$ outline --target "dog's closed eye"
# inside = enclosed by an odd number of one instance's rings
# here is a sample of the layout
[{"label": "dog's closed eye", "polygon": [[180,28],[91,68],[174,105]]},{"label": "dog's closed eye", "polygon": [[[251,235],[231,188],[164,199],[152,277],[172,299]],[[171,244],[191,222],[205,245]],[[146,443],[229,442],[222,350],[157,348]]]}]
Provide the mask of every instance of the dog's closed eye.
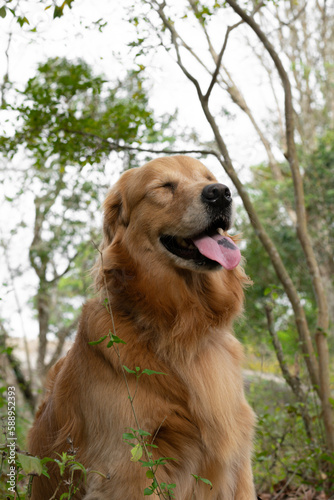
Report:
[{"label": "dog's closed eye", "polygon": [[167,182],[162,185],[163,188],[169,189],[174,193],[177,187],[177,183],[175,182]]}]

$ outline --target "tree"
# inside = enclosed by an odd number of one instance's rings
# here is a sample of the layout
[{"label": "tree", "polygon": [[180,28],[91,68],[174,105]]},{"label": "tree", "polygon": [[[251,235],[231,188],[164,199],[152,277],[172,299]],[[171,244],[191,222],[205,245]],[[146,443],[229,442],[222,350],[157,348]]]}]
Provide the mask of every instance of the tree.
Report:
[{"label": "tree", "polygon": [[[148,145],[157,141],[170,143],[172,139],[167,132],[172,117],[155,118],[149,107],[140,73],[129,73],[124,81],[111,85],[100,75],[94,75],[92,69],[84,61],[71,62],[56,57],[39,66],[35,77],[31,78],[14,103],[6,107],[11,112],[13,133],[0,135],[0,146],[7,159],[13,166],[18,196],[26,200],[29,192],[33,197],[35,217],[32,240],[29,246],[29,262],[37,277],[38,289],[33,301],[39,325],[38,372],[43,379],[48,369],[60,356],[66,339],[74,331],[78,321],[80,299],[89,296],[88,271],[96,257],[94,242],[99,241],[100,207],[109,184],[108,176],[116,169],[107,165],[113,151],[124,151],[117,155],[122,161],[124,169],[137,165],[136,160],[129,152],[138,144]],[[56,339],[56,345],[50,357],[49,337]],[[16,161],[23,161],[24,168],[15,167]],[[8,166],[3,172],[4,180],[11,170]],[[14,203],[15,199],[7,196],[7,203]]]},{"label": "tree", "polygon": [[[4,4],[0,7],[0,17],[4,18],[8,15],[12,15],[13,17],[22,28],[25,24],[30,25],[30,22],[28,17],[22,8],[19,4],[19,2],[13,3],[12,4],[12,0],[5,0]],[[72,4],[74,0],[64,0],[59,6],[55,1],[53,5],[48,5],[48,2],[40,2],[44,3],[43,8],[46,10],[52,8],[53,19],[63,16],[65,7],[71,8],[71,4]]]},{"label": "tree", "polygon": [[[215,140],[215,152],[218,160],[236,187],[255,232],[267,254],[294,313],[295,325],[302,348],[303,356],[313,386],[321,401],[323,419],[326,435],[326,445],[329,451],[334,452],[334,410],[331,405],[329,358],[327,335],[329,324],[327,296],[312,238],[307,223],[306,205],[302,172],[298,152],[295,119],[295,102],[291,76],[286,69],[285,58],[272,43],[271,28],[261,28],[262,11],[269,17],[273,8],[262,3],[247,3],[243,5],[233,0],[226,0],[227,9],[219,2],[188,1],[173,7],[169,6],[166,1],[145,0],[146,13],[133,19],[140,26],[139,19],[153,26],[159,26],[153,34],[166,49],[174,51],[175,60],[184,75],[193,85],[205,116],[212,130]],[[250,33],[270,62],[270,71],[276,74],[275,83],[283,94],[284,121],[282,123],[284,134],[285,155],[288,161],[294,194],[292,207],[287,207],[294,218],[296,238],[301,251],[314,292],[313,298],[317,315],[316,328],[308,322],[306,312],[293,279],[282,259],[281,253],[265,227],[245,187],[241,182],[230,156],[222,134],[219,117],[214,113],[211,103],[215,91],[215,100],[219,88],[225,88],[235,103],[251,118],[250,108],[222,63],[231,34],[242,25]],[[214,48],[215,43],[210,35],[210,22],[217,15],[223,24],[222,12],[231,23],[226,29],[218,52]],[[255,125],[268,154],[268,162],[276,180],[283,176],[281,169],[272,152],[269,139],[264,134],[260,135],[260,127]],[[186,22],[197,34],[192,38],[198,41],[201,37],[207,48],[207,55],[203,56],[203,45],[197,50],[186,40],[182,30]],[[204,83],[202,67],[209,73],[209,84]],[[137,45],[148,46],[148,42],[141,37]],[[324,67],[330,61],[323,60]],[[327,109],[330,117],[333,109]],[[303,3],[302,10],[307,8]],[[277,12],[281,12],[278,5]]]}]

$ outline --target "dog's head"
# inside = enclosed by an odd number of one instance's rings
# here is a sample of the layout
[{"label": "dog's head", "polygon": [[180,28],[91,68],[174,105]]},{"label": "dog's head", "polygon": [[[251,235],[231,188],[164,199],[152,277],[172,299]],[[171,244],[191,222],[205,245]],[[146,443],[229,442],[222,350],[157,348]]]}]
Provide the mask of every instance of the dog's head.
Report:
[{"label": "dog's head", "polygon": [[132,261],[140,264],[145,262],[148,268],[157,260],[161,266],[175,267],[197,272],[205,272],[218,269],[222,266],[229,270],[237,266],[240,260],[240,252],[232,240],[223,233],[229,229],[232,222],[233,213],[231,193],[227,186],[219,183],[208,169],[200,161],[184,156],[174,156],[153,160],[142,167],[126,171],[109,193],[104,204],[104,238],[102,249],[106,266],[108,261],[108,247],[121,244],[129,252]]}]

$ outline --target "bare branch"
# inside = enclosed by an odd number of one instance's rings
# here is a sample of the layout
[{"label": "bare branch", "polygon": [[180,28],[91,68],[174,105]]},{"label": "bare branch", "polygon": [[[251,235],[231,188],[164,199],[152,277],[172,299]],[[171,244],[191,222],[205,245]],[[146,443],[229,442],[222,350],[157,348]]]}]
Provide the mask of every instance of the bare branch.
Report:
[{"label": "bare branch", "polygon": [[[268,161],[275,179],[281,179],[281,173],[276,160],[270,146],[269,142],[265,137],[254,117],[243,96],[233,80],[227,69],[223,64],[218,62],[218,55],[213,46],[208,32],[204,23],[200,23],[206,37],[210,53],[218,71],[217,75],[215,77],[219,86],[228,92],[233,102],[247,115],[259,136],[260,139],[267,153]],[[179,41],[181,46],[186,49],[193,58],[204,68],[206,72],[213,76],[212,72],[209,68],[176,29],[174,24],[169,23],[169,28],[173,31],[174,39]],[[189,0],[189,3],[197,19],[199,13],[196,2]],[[253,14],[255,14],[263,5],[263,1],[255,7]],[[226,73],[228,80],[224,79],[220,73],[220,67]],[[243,22],[242,21],[233,26],[228,28],[230,31]],[[147,0],[148,5],[152,5],[152,3]],[[221,81],[217,80],[220,74]],[[212,79],[212,87],[215,82]],[[226,38],[224,44],[226,48]],[[172,151],[172,155],[177,153]],[[189,151],[192,153],[198,151]],[[229,32],[225,34],[228,36]],[[225,86],[223,88],[222,82]],[[149,151],[154,153],[156,151]],[[222,50],[223,54],[225,49]],[[295,218],[293,220],[295,224]]]},{"label": "bare branch", "polygon": [[53,284],[63,277],[69,270],[72,264],[76,258],[78,256],[79,252],[76,252],[74,256],[68,259],[68,264],[64,271],[63,272],[59,274],[55,273],[55,275],[53,279],[51,280],[46,280],[46,283],[51,284]]},{"label": "bare branch", "polygon": [[164,25],[169,31],[171,35],[172,42],[174,46],[176,53],[177,58],[177,62],[180,67],[185,75],[194,85],[200,98],[203,98],[203,96],[200,85],[198,81],[187,69],[184,65],[180,54],[179,45],[177,39],[177,35],[172,25],[165,14],[164,9],[166,5],[165,1],[160,4],[155,0],[151,3],[157,6],[157,12],[162,20]]},{"label": "bare branch", "polygon": [[54,365],[61,355],[65,342],[68,337],[78,325],[80,317],[80,313],[79,315],[75,317],[71,324],[66,327],[61,328],[58,332],[57,335],[57,341],[58,339],[57,345],[50,360],[47,364],[45,368],[45,372],[46,372]]},{"label": "bare branch", "polygon": [[295,22],[301,15],[305,10],[307,5],[306,2],[305,2],[303,6],[300,9],[290,20],[285,22],[281,21],[279,22],[285,26],[289,26],[294,24]]},{"label": "bare branch", "polygon": [[[211,40],[205,25],[205,23],[200,23],[206,37],[210,53],[214,61],[216,62],[218,57],[216,52],[211,42]],[[198,18],[199,12],[197,6],[197,2],[193,0],[189,0],[189,3],[196,17]]]},{"label": "bare branch", "polygon": [[[266,151],[268,158],[269,165],[275,179],[280,180],[282,176],[280,169],[272,151],[269,141],[265,138],[264,134],[257,123],[242,93],[233,80],[231,75],[225,66],[221,63],[221,68],[227,76],[227,80],[220,74],[222,81],[225,86],[224,90],[226,90],[235,104],[248,116]],[[210,54],[217,67],[218,55],[215,50],[211,41],[208,31],[204,22],[199,22],[202,28],[206,37]],[[187,45],[183,43],[183,46],[186,47],[189,52],[204,68],[207,72],[211,74],[210,70],[191,48]],[[193,0],[189,0],[189,3],[196,17],[199,18],[199,13],[197,3]],[[256,5],[254,10],[253,15],[265,4],[262,2]],[[223,89],[222,83],[217,79],[217,84]],[[178,32],[178,36],[182,41],[182,38]],[[236,24],[238,25],[242,23],[241,22]]]},{"label": "bare branch", "polygon": [[265,305],[265,309],[267,320],[268,328],[280,367],[284,378],[289,386],[290,386],[296,397],[297,401],[301,403],[300,409],[306,432],[309,439],[312,439],[311,426],[311,420],[305,405],[306,399],[299,377],[291,374],[284,356],[283,349],[275,328],[273,312],[273,307],[271,303],[267,302]]},{"label": "bare branch", "polygon": [[206,94],[203,97],[205,101],[208,101],[213,88],[217,81],[217,78],[220,71],[222,59],[227,45],[228,39],[230,32],[237,28],[241,23],[242,25],[243,21],[241,21],[232,26],[228,26],[226,32],[222,48],[218,56],[216,64],[216,68],[214,72],[208,89]]},{"label": "bare branch", "polygon": [[96,134],[85,132],[80,130],[62,129],[67,133],[76,135],[80,135],[94,138],[109,147],[111,151],[127,151],[142,152],[156,154],[176,154],[199,154],[204,156],[209,155],[220,156],[217,152],[213,150],[199,149],[175,149],[175,150],[167,148],[162,149],[144,148],[138,146],[122,145],[110,139],[106,139],[101,137]]}]

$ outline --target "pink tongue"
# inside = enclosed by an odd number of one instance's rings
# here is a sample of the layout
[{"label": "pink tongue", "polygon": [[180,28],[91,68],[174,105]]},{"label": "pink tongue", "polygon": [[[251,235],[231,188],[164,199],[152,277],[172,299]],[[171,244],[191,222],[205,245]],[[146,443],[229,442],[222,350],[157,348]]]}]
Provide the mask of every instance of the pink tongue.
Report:
[{"label": "pink tongue", "polygon": [[220,235],[218,233],[211,237],[205,234],[202,236],[193,240],[194,245],[196,246],[202,255],[221,264],[225,269],[230,270],[235,268],[239,263],[241,258],[241,254],[239,249],[229,237]]}]

